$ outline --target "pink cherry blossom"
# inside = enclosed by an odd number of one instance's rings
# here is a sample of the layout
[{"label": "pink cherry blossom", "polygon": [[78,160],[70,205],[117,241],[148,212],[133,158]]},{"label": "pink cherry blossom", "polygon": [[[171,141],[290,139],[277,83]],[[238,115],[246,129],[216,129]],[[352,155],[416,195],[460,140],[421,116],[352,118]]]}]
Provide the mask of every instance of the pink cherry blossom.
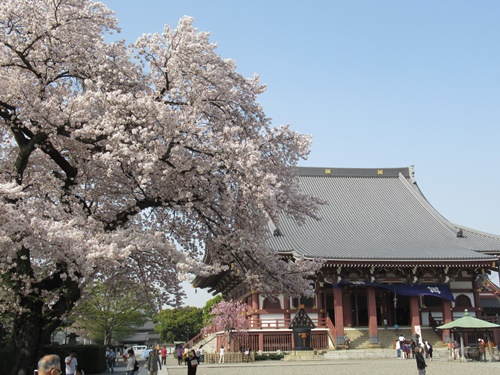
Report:
[{"label": "pink cherry blossom", "polygon": [[300,220],[315,215],[319,200],[301,194],[292,168],[308,155],[311,138],[293,131],[289,126],[273,127],[257,99],[266,89],[257,76],[245,78],[236,72],[236,63],[218,55],[208,33],[195,30],[192,17],[183,17],[175,29],[166,26],[161,34],[146,34],[130,47],[123,41],[109,42],[103,37],[119,30],[112,11],[103,4],[89,0],[3,0],[0,6],[0,239],[0,318],[11,329],[16,350],[16,369],[32,370],[39,347],[50,340],[51,332],[65,322],[66,316],[85,294],[85,286],[99,279],[115,289],[139,288],[146,304],[179,305],[183,295],[178,281],[188,274],[204,276],[230,270],[240,281],[265,294],[276,295],[284,291],[293,296],[307,290],[308,278],[317,271],[321,261],[298,259],[294,262],[281,260],[267,246],[269,220],[276,222],[281,211]]}]

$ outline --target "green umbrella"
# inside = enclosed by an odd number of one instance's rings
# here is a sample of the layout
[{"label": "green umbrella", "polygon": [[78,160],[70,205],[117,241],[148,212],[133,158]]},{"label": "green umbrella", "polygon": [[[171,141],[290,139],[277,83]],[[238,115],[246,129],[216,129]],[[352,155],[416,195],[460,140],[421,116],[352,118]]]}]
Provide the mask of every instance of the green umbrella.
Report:
[{"label": "green umbrella", "polygon": [[[488,322],[481,319],[476,318],[469,315],[468,310],[464,310],[464,316],[451,322],[445,324],[435,328],[440,329],[453,329],[458,330],[462,333],[464,329],[485,330],[496,328],[500,327],[500,325]],[[461,334],[460,336],[461,358],[462,363],[465,361],[463,339],[463,334]]]}]

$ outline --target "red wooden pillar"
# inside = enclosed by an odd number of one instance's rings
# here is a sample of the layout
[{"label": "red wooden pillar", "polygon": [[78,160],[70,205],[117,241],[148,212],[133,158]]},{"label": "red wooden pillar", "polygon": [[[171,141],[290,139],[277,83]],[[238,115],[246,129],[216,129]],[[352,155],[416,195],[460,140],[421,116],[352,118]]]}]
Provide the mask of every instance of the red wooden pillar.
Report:
[{"label": "red wooden pillar", "polygon": [[290,297],[286,296],[284,296],[284,314],[285,326],[288,327],[291,322],[290,303]]},{"label": "red wooden pillar", "polygon": [[252,318],[253,324],[251,325],[255,328],[259,328],[258,324],[260,315],[258,314],[259,304],[259,295],[257,292],[253,291],[252,292],[252,308],[253,314]]},{"label": "red wooden pillar", "polygon": [[324,323],[325,316],[324,303],[324,296],[323,289],[321,286],[321,288],[316,294],[317,305],[318,313],[318,325],[323,327]]},{"label": "red wooden pillar", "polygon": [[337,287],[338,288],[333,288],[334,298],[334,311],[335,319],[336,341],[336,345],[343,343],[344,337],[344,319],[343,306],[342,289]]},{"label": "red wooden pillar", "polygon": [[475,281],[473,281],[473,291],[474,305],[474,309],[476,314],[476,318],[482,318],[482,310],[479,297],[479,293],[476,291],[481,287],[478,287],[478,283]]},{"label": "red wooden pillar", "polygon": [[[344,315],[343,319],[344,326],[351,327],[354,325],[353,323],[353,319],[352,298],[352,289],[355,289],[353,288],[352,288],[348,291],[350,292],[342,293],[343,309]],[[355,311],[356,315],[359,312]]]},{"label": "red wooden pillar", "polygon": [[[449,323],[453,321],[451,302],[451,301],[442,299],[442,308],[443,324]],[[442,333],[442,338],[443,342],[450,342],[450,330],[443,330]]]},{"label": "red wooden pillar", "polygon": [[263,333],[259,333],[258,338],[259,345],[259,349],[260,351],[264,351],[264,338]]},{"label": "red wooden pillar", "polygon": [[420,310],[419,301],[419,296],[410,296],[410,314],[411,318],[412,332],[415,332],[415,326],[421,326]]},{"label": "red wooden pillar", "polygon": [[369,327],[369,336],[370,344],[378,344],[379,342],[378,332],[377,315],[376,296],[374,287],[368,287],[367,290],[368,317]]}]

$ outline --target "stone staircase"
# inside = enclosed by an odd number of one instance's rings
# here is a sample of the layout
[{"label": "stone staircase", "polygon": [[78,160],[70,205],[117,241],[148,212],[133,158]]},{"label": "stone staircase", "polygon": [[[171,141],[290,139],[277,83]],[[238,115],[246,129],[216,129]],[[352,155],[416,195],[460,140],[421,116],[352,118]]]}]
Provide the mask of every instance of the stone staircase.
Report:
[{"label": "stone staircase", "polygon": [[[323,360],[362,360],[366,359],[371,360],[396,358],[396,351],[390,347],[385,349],[367,349],[329,350],[322,353]],[[448,358],[448,351],[444,348],[439,348],[433,350],[433,358],[437,359],[440,358]]]},{"label": "stone staircase", "polygon": [[[422,327],[422,337],[420,340],[428,341],[433,347],[435,349],[440,348],[447,347],[445,343],[442,340],[440,335],[434,331],[433,327]],[[393,343],[398,337],[394,329],[389,329],[385,330],[384,328],[378,330],[379,337],[379,341],[383,349],[384,348],[393,348]],[[408,340],[413,338],[411,329],[405,327],[399,330],[400,334],[402,334]]]},{"label": "stone staircase", "polygon": [[[310,360],[343,360],[381,359],[396,358],[396,352],[393,346],[393,341],[399,337],[393,328],[384,329],[383,327],[379,327],[379,344],[376,345],[370,344],[369,339],[368,328],[344,328],[351,341],[349,350],[344,349],[343,346],[337,346],[336,350],[294,351],[286,354],[285,361]],[[448,358],[448,353],[446,344],[441,341],[441,337],[430,327],[422,327],[422,335],[425,340],[430,342],[434,349],[433,354],[434,358]],[[211,334],[195,345],[197,346],[203,344],[206,353],[216,352],[216,334]],[[403,327],[398,331],[406,338],[411,338],[411,327]]]},{"label": "stone staircase", "polygon": [[[379,344],[370,344],[368,328],[345,328],[344,330],[349,337],[351,342],[350,349],[373,349],[377,348],[386,349],[393,349],[393,343],[399,336],[400,333],[407,339],[412,339],[412,332],[410,327],[401,327],[398,335],[393,328],[385,329],[381,326],[378,331],[379,339]],[[446,347],[446,344],[442,342],[441,337],[430,327],[422,327],[422,335],[424,340],[429,342],[434,348]],[[340,345],[337,349],[344,349]]]},{"label": "stone staircase", "polygon": [[[346,350],[341,345],[337,346],[336,350],[328,350],[322,352],[324,360],[357,359],[379,359],[396,358],[396,352],[392,344],[399,336],[393,328],[385,329],[381,326],[378,331],[379,337],[379,344],[370,344],[368,330],[368,328],[345,328],[344,330],[350,338],[351,342],[350,348]],[[433,347],[433,356],[436,358],[446,358],[448,353],[446,344],[441,341],[441,337],[430,327],[422,327],[422,333],[423,339],[429,342]],[[412,332],[410,327],[403,327],[398,330],[406,339],[412,339]]]},{"label": "stone staircase", "polygon": [[[354,349],[371,348],[369,338],[368,329],[358,329],[344,328],[344,332],[349,336],[350,342],[350,349]],[[339,349],[343,349],[342,344],[336,348]]]}]

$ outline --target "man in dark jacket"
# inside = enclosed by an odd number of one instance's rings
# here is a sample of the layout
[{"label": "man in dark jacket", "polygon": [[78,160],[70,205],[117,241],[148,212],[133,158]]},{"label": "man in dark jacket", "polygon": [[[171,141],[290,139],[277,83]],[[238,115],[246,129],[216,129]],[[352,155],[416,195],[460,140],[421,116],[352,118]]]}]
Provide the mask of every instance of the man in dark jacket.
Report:
[{"label": "man in dark jacket", "polygon": [[418,372],[419,375],[425,375],[426,370],[425,370],[427,365],[426,365],[424,356],[422,355],[420,347],[417,346],[415,349],[415,356]]}]

